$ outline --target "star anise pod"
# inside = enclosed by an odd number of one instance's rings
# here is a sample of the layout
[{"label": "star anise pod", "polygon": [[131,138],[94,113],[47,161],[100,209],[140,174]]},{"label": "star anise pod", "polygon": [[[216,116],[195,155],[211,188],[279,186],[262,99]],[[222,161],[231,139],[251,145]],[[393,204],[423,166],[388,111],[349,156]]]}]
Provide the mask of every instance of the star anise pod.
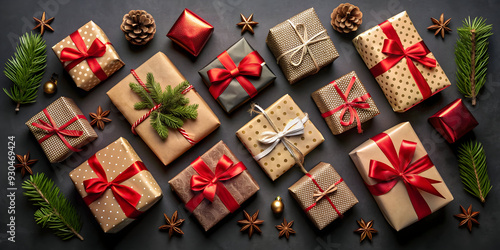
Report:
[{"label": "star anise pod", "polygon": [[33,18],[37,23],[37,24],[33,29],[33,30],[39,28],[40,28],[40,32],[42,36],[46,28],[50,30],[53,31],[55,30],[49,25],[54,19],[54,17],[51,18],[46,20],[46,13],[44,12],[43,11],[41,19],[34,17]]},{"label": "star anise pod", "polygon": [[97,112],[95,113],[89,113],[89,116],[93,119],[90,123],[91,126],[97,124],[97,127],[101,130],[103,130],[105,126],[105,122],[109,122],[113,121],[105,116],[108,116],[110,112],[109,110],[103,112],[101,106],[98,106]]},{"label": "star anise pod", "polygon": [[361,243],[367,236],[370,241],[372,240],[372,234],[374,233],[378,233],[378,231],[373,228],[372,228],[374,223],[372,219],[370,222],[369,220],[367,224],[361,217],[360,221],[357,221],[360,227],[353,232],[357,233],[361,233],[360,240]]},{"label": "star anise pod", "polygon": [[430,26],[426,29],[431,30],[436,30],[434,35],[438,35],[440,32],[442,37],[444,40],[445,32],[450,32],[452,31],[448,26],[451,20],[451,18],[450,18],[445,21],[444,20],[444,13],[442,13],[439,20],[436,19],[431,17],[431,21],[435,24]]},{"label": "star anise pod", "polygon": [[257,25],[259,23],[255,21],[253,21],[253,13],[247,18],[242,14],[240,13],[241,22],[237,23],[237,27],[238,26],[242,27],[241,32],[242,35],[247,30],[253,34],[254,34],[253,26]]},{"label": "star anise pod", "polygon": [[27,154],[23,156],[19,155],[16,154],[16,157],[19,162],[19,164],[17,164],[13,165],[17,168],[21,168],[21,173],[23,178],[26,173],[27,172],[32,175],[33,174],[32,170],[30,166],[31,165],[35,164],[38,160],[36,159],[28,159],[30,158],[29,151]]},{"label": "star anise pod", "polygon": [[292,228],[293,222],[294,222],[293,220],[289,222],[284,218],[284,222],[280,225],[276,225],[276,228],[280,231],[279,233],[279,237],[285,236],[288,240],[290,235],[290,234],[294,234],[296,233]]},{"label": "star anise pod", "polygon": [[470,232],[471,232],[473,223],[480,225],[478,224],[480,224],[474,217],[478,216],[480,212],[478,211],[472,212],[472,205],[469,206],[467,210],[466,210],[460,205],[461,211],[462,209],[462,214],[453,215],[456,217],[462,219],[462,220],[459,225],[459,227],[464,225],[467,224],[467,227]]},{"label": "star anise pod", "polygon": [[254,231],[259,232],[257,233],[262,233],[262,232],[258,225],[262,224],[265,221],[258,219],[257,218],[259,213],[258,209],[251,217],[244,209],[244,215],[246,219],[237,221],[238,223],[243,224],[244,224],[240,230],[240,232],[242,232],[246,230],[248,230],[248,234],[250,239],[252,236]]},{"label": "star anise pod", "polygon": [[166,224],[159,227],[160,230],[168,230],[169,236],[170,239],[174,233],[180,234],[183,235],[184,233],[179,227],[184,221],[184,219],[178,219],[178,213],[179,212],[175,211],[172,216],[172,218],[169,218],[165,213],[164,215],[166,222]]}]

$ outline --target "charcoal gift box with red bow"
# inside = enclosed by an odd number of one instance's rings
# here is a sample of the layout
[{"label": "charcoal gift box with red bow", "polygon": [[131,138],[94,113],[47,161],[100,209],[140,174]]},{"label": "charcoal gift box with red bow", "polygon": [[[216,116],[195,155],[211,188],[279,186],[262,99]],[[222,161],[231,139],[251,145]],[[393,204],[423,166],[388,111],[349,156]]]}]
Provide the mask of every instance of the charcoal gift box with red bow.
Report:
[{"label": "charcoal gift box with red bow", "polygon": [[392,227],[398,231],[424,218],[452,201],[453,197],[409,122],[403,122],[373,137],[350,152],[350,156],[359,172],[368,189],[375,199],[384,216]]},{"label": "charcoal gift box with red bow", "polygon": [[273,82],[276,77],[258,52],[254,50],[246,40],[243,38],[237,42],[221,54],[204,68],[198,71],[205,84],[209,87],[209,91],[213,97],[217,100],[226,112],[230,113],[243,104],[255,96],[263,89]]},{"label": "charcoal gift box with red bow", "polygon": [[189,166],[169,181],[171,188],[179,197],[185,205],[188,210],[195,216],[206,232],[229,214],[237,210],[243,202],[247,200],[259,190],[258,184],[246,169],[245,165],[240,161],[236,157],[224,143],[222,140],[205,153],[192,162]]},{"label": "charcoal gift box with red bow", "polygon": [[69,173],[69,175],[75,187],[105,233],[116,233],[132,222],[162,198],[162,190],[145,165],[126,139],[120,138],[97,152],[86,161]]}]

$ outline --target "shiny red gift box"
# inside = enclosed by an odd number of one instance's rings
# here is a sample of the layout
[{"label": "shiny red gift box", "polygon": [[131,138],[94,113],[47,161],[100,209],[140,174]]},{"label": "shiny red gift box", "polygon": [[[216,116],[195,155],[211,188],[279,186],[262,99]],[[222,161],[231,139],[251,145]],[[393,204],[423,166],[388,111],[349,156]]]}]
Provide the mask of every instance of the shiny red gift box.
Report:
[{"label": "shiny red gift box", "polygon": [[170,30],[166,36],[193,55],[197,57],[209,39],[214,30],[213,26],[190,10],[186,8],[179,17]]},{"label": "shiny red gift box", "polygon": [[471,130],[478,125],[477,121],[464,104],[461,99],[458,99],[453,102],[449,104],[428,119],[428,120],[441,135],[450,143],[454,143],[460,138]]}]

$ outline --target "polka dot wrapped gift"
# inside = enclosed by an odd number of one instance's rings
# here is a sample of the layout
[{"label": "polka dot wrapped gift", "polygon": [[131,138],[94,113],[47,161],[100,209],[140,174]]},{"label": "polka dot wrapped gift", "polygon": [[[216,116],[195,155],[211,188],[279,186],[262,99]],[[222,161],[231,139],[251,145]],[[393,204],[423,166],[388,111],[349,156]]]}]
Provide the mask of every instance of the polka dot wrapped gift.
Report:
[{"label": "polka dot wrapped gift", "polygon": [[92,21],[90,21],[52,47],[52,49],[78,87],[84,90],[88,91],[106,79],[118,70],[125,65],[112,45],[103,30]]},{"label": "polka dot wrapped gift", "polygon": [[132,222],[136,218],[155,204],[162,196],[162,190],[146,167],[127,140],[121,137],[119,139],[99,151],[78,167],[71,171],[69,175],[79,194],[80,194],[105,233],[116,233]]}]

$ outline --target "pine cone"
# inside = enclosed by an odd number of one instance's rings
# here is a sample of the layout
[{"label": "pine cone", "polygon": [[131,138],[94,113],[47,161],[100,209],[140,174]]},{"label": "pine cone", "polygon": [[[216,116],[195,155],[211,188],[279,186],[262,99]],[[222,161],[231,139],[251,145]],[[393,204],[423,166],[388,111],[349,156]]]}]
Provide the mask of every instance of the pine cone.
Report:
[{"label": "pine cone", "polygon": [[156,32],[156,25],[154,19],[150,14],[143,10],[131,10],[130,12],[124,15],[122,23],[120,27],[125,34],[126,39],[131,43],[135,45],[143,45],[150,41],[154,36]]},{"label": "pine cone", "polygon": [[331,24],[333,28],[337,31],[341,33],[348,33],[352,31],[356,31],[362,23],[362,18],[363,14],[358,7],[349,3],[341,3],[338,7],[334,9],[331,15]]}]

